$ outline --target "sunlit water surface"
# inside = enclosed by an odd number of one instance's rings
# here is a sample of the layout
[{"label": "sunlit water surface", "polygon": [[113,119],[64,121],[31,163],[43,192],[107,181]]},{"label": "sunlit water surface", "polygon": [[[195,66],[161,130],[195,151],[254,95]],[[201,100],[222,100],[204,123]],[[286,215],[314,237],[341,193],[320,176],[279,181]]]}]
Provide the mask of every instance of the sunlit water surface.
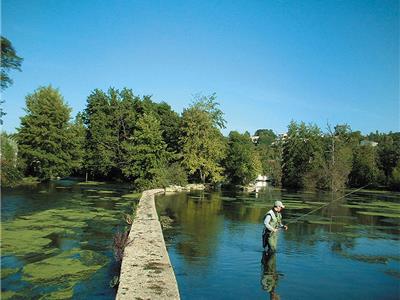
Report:
[{"label": "sunlit water surface", "polygon": [[[170,258],[174,268],[182,299],[400,299],[400,246],[399,242],[400,224],[400,193],[358,192],[345,197],[344,194],[316,193],[298,193],[269,189],[259,193],[207,192],[196,192],[157,196],[157,209],[161,218],[167,218],[173,223],[163,229]],[[286,206],[282,216],[289,225],[289,230],[279,232],[278,254],[268,257],[263,255],[261,243],[262,224],[263,216],[271,207],[274,200],[282,200]],[[331,204],[299,220],[297,218],[331,201]]]}]

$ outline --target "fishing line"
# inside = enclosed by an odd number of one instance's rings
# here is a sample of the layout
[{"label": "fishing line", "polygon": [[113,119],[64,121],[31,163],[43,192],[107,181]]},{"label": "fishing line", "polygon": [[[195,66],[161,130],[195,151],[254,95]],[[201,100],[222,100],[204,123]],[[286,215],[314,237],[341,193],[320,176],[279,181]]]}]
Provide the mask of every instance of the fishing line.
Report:
[{"label": "fishing line", "polygon": [[366,187],[371,184],[366,184],[368,185],[364,185],[364,186],[357,189],[336,199],[331,201],[326,204],[322,205],[322,206],[310,211],[310,212],[307,213],[302,215],[299,217],[285,224],[286,225],[296,222],[303,217],[315,212],[339,200],[343,199],[343,198],[352,194]]}]

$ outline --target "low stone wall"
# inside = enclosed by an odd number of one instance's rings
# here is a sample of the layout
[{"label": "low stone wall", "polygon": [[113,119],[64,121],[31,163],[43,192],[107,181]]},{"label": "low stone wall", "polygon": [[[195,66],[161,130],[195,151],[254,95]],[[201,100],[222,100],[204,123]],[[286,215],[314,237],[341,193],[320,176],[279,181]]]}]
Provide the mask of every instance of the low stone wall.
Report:
[{"label": "low stone wall", "polygon": [[164,189],[157,189],[143,192],[137,209],[136,216],[133,222],[129,236],[129,243],[125,249],[122,264],[120,276],[120,281],[116,299],[175,299],[180,299],[179,292],[174,272],[171,264],[169,258],[165,244],[161,227],[156,210],[154,196],[159,193],[163,193]]}]

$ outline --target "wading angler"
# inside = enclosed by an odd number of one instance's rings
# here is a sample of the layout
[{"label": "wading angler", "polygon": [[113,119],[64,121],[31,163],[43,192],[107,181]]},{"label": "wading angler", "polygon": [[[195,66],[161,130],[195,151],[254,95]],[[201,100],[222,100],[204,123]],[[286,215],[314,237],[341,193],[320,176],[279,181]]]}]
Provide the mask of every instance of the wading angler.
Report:
[{"label": "wading angler", "polygon": [[266,252],[272,253],[276,252],[277,246],[278,230],[281,228],[288,229],[288,227],[282,224],[282,218],[281,211],[285,207],[281,201],[275,201],[274,207],[265,214],[264,219],[264,228],[262,237],[263,247]]}]

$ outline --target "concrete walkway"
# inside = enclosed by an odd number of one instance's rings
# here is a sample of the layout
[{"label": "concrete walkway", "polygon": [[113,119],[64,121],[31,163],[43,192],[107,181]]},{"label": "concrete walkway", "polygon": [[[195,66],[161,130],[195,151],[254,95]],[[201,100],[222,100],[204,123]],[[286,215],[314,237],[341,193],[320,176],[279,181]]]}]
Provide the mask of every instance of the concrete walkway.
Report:
[{"label": "concrete walkway", "polygon": [[164,189],[157,189],[143,192],[137,209],[136,216],[133,222],[129,236],[129,244],[125,249],[122,263],[119,286],[116,299],[143,299],[180,299],[179,292],[174,272],[169,259],[165,244],[161,227],[156,210],[155,205],[154,194],[163,193]]}]

